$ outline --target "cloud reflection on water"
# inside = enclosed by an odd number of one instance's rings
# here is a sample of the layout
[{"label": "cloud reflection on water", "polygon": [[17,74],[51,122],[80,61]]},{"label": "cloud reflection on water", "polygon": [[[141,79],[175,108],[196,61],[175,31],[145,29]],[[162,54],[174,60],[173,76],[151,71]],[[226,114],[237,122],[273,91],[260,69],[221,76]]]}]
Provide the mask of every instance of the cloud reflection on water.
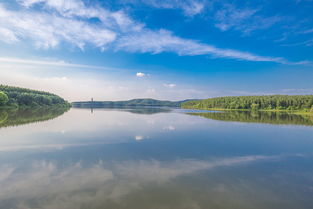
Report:
[{"label": "cloud reflection on water", "polygon": [[246,163],[251,163],[262,160],[268,160],[274,158],[267,156],[246,156],[211,160],[213,161],[185,160],[178,160],[170,162],[165,162],[154,160],[128,161],[108,163],[101,161],[88,165],[81,162],[72,163],[65,166],[52,161],[33,161],[28,164],[18,165],[6,165],[1,167],[0,184],[1,189],[0,194],[0,209],[5,202],[12,208],[24,209],[37,207],[40,208],[80,208],[84,205],[93,206],[107,202],[121,202],[126,195],[143,190],[150,184],[157,184],[162,185],[178,177],[186,175],[191,175],[198,171],[218,168],[220,167],[237,166]]}]

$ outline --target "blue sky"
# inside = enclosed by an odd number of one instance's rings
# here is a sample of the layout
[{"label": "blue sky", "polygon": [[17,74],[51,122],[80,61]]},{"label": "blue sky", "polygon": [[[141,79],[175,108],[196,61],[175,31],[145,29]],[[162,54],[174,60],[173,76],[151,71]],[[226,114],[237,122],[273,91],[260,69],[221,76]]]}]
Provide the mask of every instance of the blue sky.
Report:
[{"label": "blue sky", "polygon": [[190,98],[202,98],[231,95],[290,94],[313,94],[313,49],[313,0],[281,0],[277,1],[263,0],[246,1],[210,0],[162,0],[102,0],[14,0],[10,1],[0,0],[0,83],[44,90],[59,94],[69,100],[86,100],[92,97],[98,100],[115,100],[147,97],[176,100]]}]

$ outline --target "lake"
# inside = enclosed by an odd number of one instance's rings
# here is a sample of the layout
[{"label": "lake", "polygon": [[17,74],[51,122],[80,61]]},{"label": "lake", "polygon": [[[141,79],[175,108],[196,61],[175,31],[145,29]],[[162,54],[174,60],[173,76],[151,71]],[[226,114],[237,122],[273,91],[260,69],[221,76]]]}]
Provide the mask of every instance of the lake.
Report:
[{"label": "lake", "polygon": [[313,209],[313,117],[279,113],[257,112],[218,112],[157,108],[99,109],[72,109],[68,111],[46,110],[0,111],[0,209],[25,209],[36,208],[51,209],[98,209],[102,208],[119,209],[265,209]]}]

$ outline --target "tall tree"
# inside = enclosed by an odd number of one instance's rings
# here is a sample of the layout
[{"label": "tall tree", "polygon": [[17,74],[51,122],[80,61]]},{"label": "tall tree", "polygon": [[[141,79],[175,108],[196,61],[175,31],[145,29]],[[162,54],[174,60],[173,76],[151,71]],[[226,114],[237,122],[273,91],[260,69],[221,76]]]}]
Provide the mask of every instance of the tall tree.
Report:
[{"label": "tall tree", "polygon": [[9,100],[8,96],[4,93],[5,92],[0,91],[0,106],[2,106],[6,104]]}]

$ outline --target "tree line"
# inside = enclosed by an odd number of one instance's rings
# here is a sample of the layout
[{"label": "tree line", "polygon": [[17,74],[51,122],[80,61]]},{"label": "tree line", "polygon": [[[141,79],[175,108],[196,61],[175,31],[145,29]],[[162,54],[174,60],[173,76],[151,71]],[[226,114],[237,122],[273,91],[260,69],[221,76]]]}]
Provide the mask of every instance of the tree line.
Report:
[{"label": "tree line", "polygon": [[313,111],[313,95],[267,95],[265,96],[236,96],[220,97],[201,100],[193,101],[189,101],[182,104],[182,108],[197,109],[222,109],[245,110],[279,110],[302,111]]},{"label": "tree line", "polygon": [[70,104],[62,98],[54,94],[42,91],[38,91],[24,88],[14,87],[4,85],[0,85],[0,107],[8,106],[11,107],[31,107],[52,106],[58,105],[61,106],[70,106]]}]

